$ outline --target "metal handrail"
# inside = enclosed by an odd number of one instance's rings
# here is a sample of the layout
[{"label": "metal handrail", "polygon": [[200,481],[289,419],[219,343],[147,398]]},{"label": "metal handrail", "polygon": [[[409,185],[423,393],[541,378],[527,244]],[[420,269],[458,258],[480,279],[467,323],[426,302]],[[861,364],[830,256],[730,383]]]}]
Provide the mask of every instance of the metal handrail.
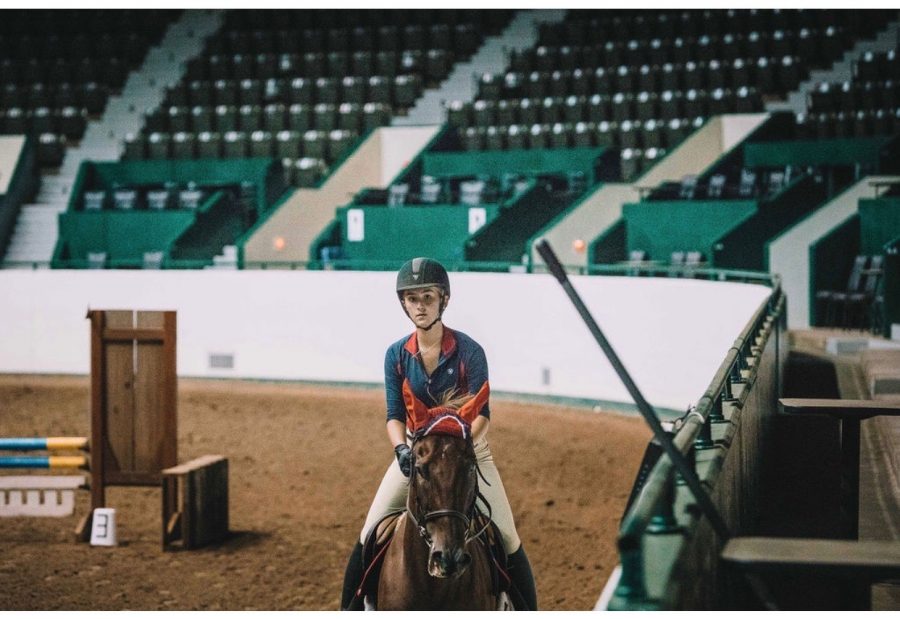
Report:
[{"label": "metal handrail", "polygon": [[[743,360],[752,353],[758,333],[764,329],[766,320],[782,311],[785,301],[783,292],[776,277],[774,288],[766,300],[761,304],[728,351],[704,394],[684,419],[684,423],[673,438],[673,443],[680,452],[687,456],[696,446],[699,436],[720,413],[723,395],[731,392],[729,388],[733,378],[741,375]],[[674,474],[672,461],[663,454],[648,475],[642,490],[623,519],[617,541],[622,567],[622,572],[616,591],[616,597],[628,599],[643,599],[646,595],[643,581],[644,567],[641,558],[641,541],[651,522],[661,509],[660,503],[665,500],[673,501],[674,497],[667,491]]]}]

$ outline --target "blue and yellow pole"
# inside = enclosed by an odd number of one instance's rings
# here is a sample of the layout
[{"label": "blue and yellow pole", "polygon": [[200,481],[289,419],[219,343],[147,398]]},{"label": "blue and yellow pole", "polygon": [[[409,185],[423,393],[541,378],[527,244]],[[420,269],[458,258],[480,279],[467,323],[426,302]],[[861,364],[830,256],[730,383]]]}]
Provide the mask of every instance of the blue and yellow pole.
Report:
[{"label": "blue and yellow pole", "polygon": [[27,437],[23,438],[15,437],[13,438],[0,438],[0,450],[22,451],[45,450],[86,450],[88,447],[88,437]]},{"label": "blue and yellow pole", "polygon": [[50,469],[68,468],[85,469],[89,466],[87,456],[0,456],[0,469],[11,468]]}]

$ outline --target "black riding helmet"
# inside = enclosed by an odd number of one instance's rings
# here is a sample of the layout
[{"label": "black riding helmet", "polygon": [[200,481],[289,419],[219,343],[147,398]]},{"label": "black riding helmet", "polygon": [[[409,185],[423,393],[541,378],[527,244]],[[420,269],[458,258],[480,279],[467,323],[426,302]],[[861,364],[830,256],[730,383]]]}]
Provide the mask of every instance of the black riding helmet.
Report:
[{"label": "black riding helmet", "polygon": [[445,268],[438,261],[424,257],[419,257],[406,262],[397,273],[396,291],[402,307],[407,314],[403,299],[403,291],[426,288],[434,286],[440,289],[440,307],[437,318],[423,330],[428,330],[441,319],[450,292],[449,277]]}]

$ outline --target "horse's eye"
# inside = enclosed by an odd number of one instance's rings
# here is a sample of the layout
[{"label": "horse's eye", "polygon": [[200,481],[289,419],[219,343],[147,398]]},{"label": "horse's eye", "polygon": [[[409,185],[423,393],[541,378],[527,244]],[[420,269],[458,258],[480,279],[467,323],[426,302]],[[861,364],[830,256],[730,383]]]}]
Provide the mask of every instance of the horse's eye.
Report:
[{"label": "horse's eye", "polygon": [[418,466],[418,464],[415,468],[416,474],[420,476],[425,480],[428,481],[429,479],[428,475],[427,470],[428,469],[423,466]]}]

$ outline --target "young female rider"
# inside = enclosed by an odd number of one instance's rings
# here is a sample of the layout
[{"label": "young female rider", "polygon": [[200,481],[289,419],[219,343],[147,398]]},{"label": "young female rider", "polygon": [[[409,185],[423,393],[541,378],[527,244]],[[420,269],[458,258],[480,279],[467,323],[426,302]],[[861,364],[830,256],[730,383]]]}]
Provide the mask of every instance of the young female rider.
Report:
[{"label": "young female rider", "polygon": [[349,609],[362,576],[362,544],[370,530],[385,514],[405,508],[410,472],[410,448],[408,444],[406,400],[417,397],[428,408],[437,406],[447,393],[475,396],[465,406],[478,408],[478,415],[471,428],[479,468],[490,485],[480,488],[492,507],[492,518],[500,529],[503,545],[508,555],[509,576],[531,610],[537,610],[535,588],[529,561],[517,533],[509,503],[486,439],[490,416],[488,372],[485,354],[480,345],[465,334],[445,327],[441,320],[450,298],[449,276],[440,262],[425,258],[416,258],[403,265],[398,273],[396,289],[402,307],[417,329],[412,335],[406,336],[389,347],[385,359],[385,379],[387,406],[387,433],[397,460],[391,463],[380,485],[346,569],[341,608]]}]

